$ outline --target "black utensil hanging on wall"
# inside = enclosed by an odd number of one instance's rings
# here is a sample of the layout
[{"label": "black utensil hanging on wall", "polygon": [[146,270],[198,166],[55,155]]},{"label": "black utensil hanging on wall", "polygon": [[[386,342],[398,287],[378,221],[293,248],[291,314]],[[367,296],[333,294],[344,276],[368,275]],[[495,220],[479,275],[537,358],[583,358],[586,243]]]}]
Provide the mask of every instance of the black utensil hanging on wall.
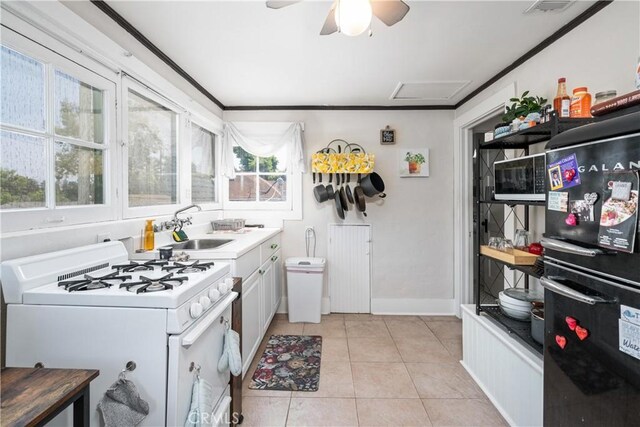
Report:
[{"label": "black utensil hanging on wall", "polygon": [[385,187],[384,182],[380,175],[375,172],[372,172],[366,176],[361,180],[360,184],[366,196],[373,197],[377,195],[382,198],[386,197],[386,194],[384,193]]},{"label": "black utensil hanging on wall", "polygon": [[333,174],[330,173],[329,176],[329,182],[326,188],[329,198],[333,198],[334,196],[334,191],[332,183],[333,178]]},{"label": "black utensil hanging on wall", "polygon": [[336,211],[339,217],[343,220],[345,219],[345,215],[344,208],[343,208],[339,191],[336,191],[335,194],[334,199],[335,203]]},{"label": "black utensil hanging on wall", "polygon": [[347,174],[347,178],[346,193],[347,198],[349,203],[354,204],[354,199],[352,191],[350,185],[350,174]]},{"label": "black utensil hanging on wall", "polygon": [[365,217],[367,216],[366,211],[366,205],[365,196],[362,187],[360,186],[361,176],[362,175],[358,174],[358,185],[355,187],[354,192],[354,197],[356,206],[358,210],[358,211],[362,212]]}]

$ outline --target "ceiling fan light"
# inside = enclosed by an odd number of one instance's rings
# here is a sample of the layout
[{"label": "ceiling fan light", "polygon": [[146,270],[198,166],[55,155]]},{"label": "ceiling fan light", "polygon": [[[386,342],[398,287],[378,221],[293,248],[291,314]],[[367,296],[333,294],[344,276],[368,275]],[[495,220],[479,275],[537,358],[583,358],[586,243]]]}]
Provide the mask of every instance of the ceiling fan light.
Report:
[{"label": "ceiling fan light", "polygon": [[369,0],[338,0],[335,12],[335,20],[340,32],[350,36],[356,36],[362,34],[370,25],[372,17],[372,8]]}]

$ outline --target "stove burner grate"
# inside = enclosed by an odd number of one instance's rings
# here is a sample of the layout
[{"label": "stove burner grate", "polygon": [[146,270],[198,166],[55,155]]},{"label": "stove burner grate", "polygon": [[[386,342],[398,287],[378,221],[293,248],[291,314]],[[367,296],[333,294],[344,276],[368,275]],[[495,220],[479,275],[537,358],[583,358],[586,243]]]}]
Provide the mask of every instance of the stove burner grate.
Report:
[{"label": "stove burner grate", "polygon": [[[137,294],[151,292],[155,292],[173,289],[174,286],[177,286],[188,280],[188,277],[174,277],[172,272],[160,278],[149,278],[144,276],[140,276],[140,281],[124,283],[120,284],[120,288],[126,288],[127,291],[131,291],[131,287],[140,286],[135,291]],[[176,283],[170,283],[172,282],[178,282]]]},{"label": "stove burner grate", "polygon": [[150,260],[143,263],[132,261],[127,264],[114,265],[111,267],[119,272],[126,272],[124,273],[139,271],[153,271],[156,267],[160,267],[164,266],[168,264],[168,262],[163,260]]},{"label": "stove burner grate", "polygon": [[85,274],[83,279],[78,280],[62,281],[58,283],[58,287],[63,287],[70,292],[79,291],[88,291],[97,289],[108,288],[114,285],[109,282],[118,280],[125,281],[132,278],[130,275],[119,275],[119,272],[112,272],[112,273],[99,277],[95,277]]},{"label": "stove burner grate", "polygon": [[174,271],[179,274],[185,273],[206,271],[207,270],[216,264],[213,262],[207,262],[201,263],[197,260],[190,264],[179,262],[174,262],[174,264],[162,267],[162,270],[167,271]]}]

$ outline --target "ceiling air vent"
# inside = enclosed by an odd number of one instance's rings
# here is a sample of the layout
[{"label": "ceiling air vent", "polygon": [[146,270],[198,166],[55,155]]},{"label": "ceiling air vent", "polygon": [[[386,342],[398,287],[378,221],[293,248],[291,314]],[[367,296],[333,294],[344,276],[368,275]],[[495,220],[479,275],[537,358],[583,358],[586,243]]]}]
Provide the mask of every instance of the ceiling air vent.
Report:
[{"label": "ceiling air vent", "polygon": [[530,7],[526,9],[523,13],[532,13],[538,11],[546,12],[553,11],[558,12],[566,10],[566,9],[577,0],[536,0]]},{"label": "ceiling air vent", "polygon": [[390,100],[417,101],[443,101],[450,100],[472,81],[464,80],[466,81],[433,81],[411,82],[400,82],[390,96]]}]

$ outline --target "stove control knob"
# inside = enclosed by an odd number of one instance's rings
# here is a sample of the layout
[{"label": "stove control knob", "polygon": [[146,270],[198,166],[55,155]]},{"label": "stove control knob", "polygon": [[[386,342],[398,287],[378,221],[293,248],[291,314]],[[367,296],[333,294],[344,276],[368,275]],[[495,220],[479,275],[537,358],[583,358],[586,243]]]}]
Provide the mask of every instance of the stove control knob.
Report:
[{"label": "stove control knob", "polygon": [[208,309],[211,305],[211,301],[208,296],[207,296],[204,295],[199,298],[199,302],[202,306],[204,310]]},{"label": "stove control knob", "polygon": [[223,282],[222,282],[218,284],[218,288],[219,292],[223,295],[228,291],[228,289],[227,285]]},{"label": "stove control knob", "polygon": [[218,289],[214,286],[209,290],[209,292],[208,294],[210,301],[216,301],[220,298],[221,294]]},{"label": "stove control knob", "polygon": [[203,306],[199,302],[195,302],[191,304],[190,309],[190,314],[193,319],[198,318],[203,312]]}]

